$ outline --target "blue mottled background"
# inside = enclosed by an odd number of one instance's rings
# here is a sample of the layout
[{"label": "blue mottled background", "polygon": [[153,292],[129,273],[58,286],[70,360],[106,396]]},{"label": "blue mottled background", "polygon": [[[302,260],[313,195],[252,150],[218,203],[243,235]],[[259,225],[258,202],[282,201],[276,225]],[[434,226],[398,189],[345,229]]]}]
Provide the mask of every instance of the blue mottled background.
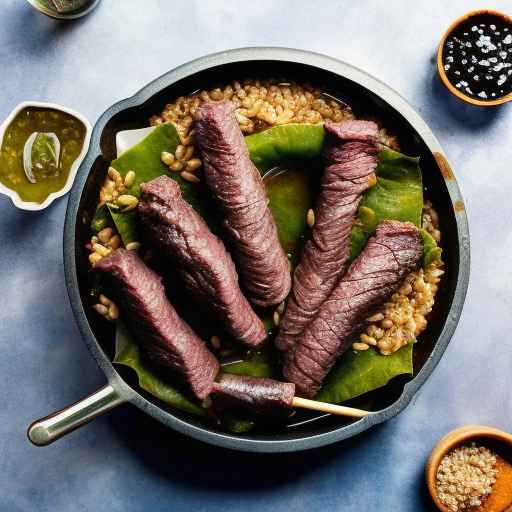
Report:
[{"label": "blue mottled background", "polygon": [[[434,53],[442,32],[457,15],[488,4],[482,1],[328,1],[224,1],[106,0],[87,18],[68,24],[57,23],[36,13],[22,0],[0,1],[0,118],[4,119],[17,103],[29,99],[55,101],[80,111],[93,122],[112,103],[131,94],[160,74],[195,57],[228,48],[256,45],[297,47],[328,54],[363,68],[394,87],[418,109],[440,139],[455,170],[466,199],[472,239],[472,273],[467,302],[458,330],[436,371],[401,416],[353,440],[312,452],[278,456],[266,456],[220,451],[176,435],[127,405],[47,448],[35,448],[25,439],[25,430],[30,421],[75,400],[103,384],[104,379],[81,342],[68,304],[62,268],[62,231],[67,198],[61,199],[41,214],[17,211],[5,197],[0,197],[0,511],[175,511],[260,510],[285,511],[422,511],[431,509],[422,480],[423,464],[433,444],[449,430],[464,423],[482,423],[512,430],[512,353],[510,348],[512,219],[512,105],[484,111],[465,106],[450,98],[434,76]],[[494,0],[493,7],[512,12],[511,0]]]}]

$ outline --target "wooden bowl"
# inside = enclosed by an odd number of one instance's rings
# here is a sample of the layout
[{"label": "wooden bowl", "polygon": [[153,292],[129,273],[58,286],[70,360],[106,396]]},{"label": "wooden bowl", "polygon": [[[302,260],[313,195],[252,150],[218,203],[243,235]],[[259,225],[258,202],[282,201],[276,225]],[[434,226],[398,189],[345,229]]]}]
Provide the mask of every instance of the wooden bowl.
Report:
[{"label": "wooden bowl", "polygon": [[425,474],[428,488],[431,496],[438,509],[442,512],[451,512],[439,499],[437,495],[436,484],[436,477],[438,466],[445,455],[450,451],[460,445],[466,443],[476,440],[487,439],[501,444],[505,447],[512,449],[512,435],[498,429],[491,427],[475,425],[464,426],[449,433],[439,441],[432,451],[427,463]]},{"label": "wooden bowl", "polygon": [[444,70],[443,57],[443,48],[446,40],[453,31],[462,23],[473,17],[481,15],[494,15],[500,18],[512,27],[512,17],[498,11],[490,9],[481,9],[471,11],[455,20],[449,27],[444,34],[439,44],[437,55],[437,68],[439,76],[444,84],[452,94],[463,101],[476,106],[481,106],[485,107],[496,106],[507,102],[512,101],[512,92],[506,95],[493,100],[479,100],[466,95],[454,86],[449,80]]}]

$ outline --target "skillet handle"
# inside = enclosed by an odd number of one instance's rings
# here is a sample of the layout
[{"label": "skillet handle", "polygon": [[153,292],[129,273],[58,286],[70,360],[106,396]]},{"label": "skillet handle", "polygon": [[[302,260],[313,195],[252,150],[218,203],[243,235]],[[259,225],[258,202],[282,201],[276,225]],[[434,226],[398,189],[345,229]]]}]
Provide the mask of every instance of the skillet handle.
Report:
[{"label": "skillet handle", "polygon": [[107,385],[94,393],[75,403],[61,410],[33,422],[28,428],[27,435],[30,441],[37,446],[44,446],[50,444],[61,437],[87,423],[102,414],[125,402],[125,401],[111,385]]}]

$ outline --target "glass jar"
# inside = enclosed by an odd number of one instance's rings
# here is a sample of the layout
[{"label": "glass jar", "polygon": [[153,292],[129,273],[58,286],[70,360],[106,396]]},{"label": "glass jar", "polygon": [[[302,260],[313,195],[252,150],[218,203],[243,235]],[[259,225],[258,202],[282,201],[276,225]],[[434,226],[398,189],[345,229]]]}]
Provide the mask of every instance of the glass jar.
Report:
[{"label": "glass jar", "polygon": [[57,19],[72,19],[84,16],[90,12],[99,4],[100,0],[27,0],[33,7],[44,14]]}]

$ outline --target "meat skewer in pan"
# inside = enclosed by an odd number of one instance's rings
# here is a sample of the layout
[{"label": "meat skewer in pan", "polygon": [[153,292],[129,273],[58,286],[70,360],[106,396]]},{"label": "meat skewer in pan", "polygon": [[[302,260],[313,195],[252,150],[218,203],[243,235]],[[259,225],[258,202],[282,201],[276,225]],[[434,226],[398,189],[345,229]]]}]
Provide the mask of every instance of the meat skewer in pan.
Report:
[{"label": "meat skewer in pan", "polygon": [[295,396],[295,384],[282,382],[267,378],[259,378],[237,375],[223,374],[218,381],[214,383],[211,394],[212,402],[219,411],[228,408],[240,408],[249,410],[255,413],[268,414],[278,411],[285,411],[294,408],[301,408],[356,418],[361,418],[370,414],[371,412],[359,409],[310,400]]}]

